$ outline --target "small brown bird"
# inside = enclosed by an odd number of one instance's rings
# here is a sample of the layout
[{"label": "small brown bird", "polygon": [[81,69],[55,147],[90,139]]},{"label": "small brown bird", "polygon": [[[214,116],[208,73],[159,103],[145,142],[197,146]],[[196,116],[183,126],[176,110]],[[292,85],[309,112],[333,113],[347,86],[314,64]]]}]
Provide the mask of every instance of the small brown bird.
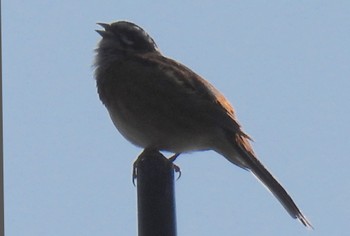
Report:
[{"label": "small brown bird", "polygon": [[111,24],[99,23],[105,30],[96,30],[102,37],[96,50],[95,75],[99,97],[106,107],[115,126],[124,137],[132,143],[140,147],[173,152],[177,154],[193,151],[208,150],[213,150],[223,156],[232,163],[253,173],[275,196],[293,218],[297,218],[306,227],[312,228],[311,224],[298,208],[287,192],[269,172],[258,159],[252,148],[249,136],[243,132],[236,118],[233,108],[223,95],[208,82],[187,67],[173,60],[162,55],[153,39],[140,27],[132,23],[124,21],[120,21]]}]

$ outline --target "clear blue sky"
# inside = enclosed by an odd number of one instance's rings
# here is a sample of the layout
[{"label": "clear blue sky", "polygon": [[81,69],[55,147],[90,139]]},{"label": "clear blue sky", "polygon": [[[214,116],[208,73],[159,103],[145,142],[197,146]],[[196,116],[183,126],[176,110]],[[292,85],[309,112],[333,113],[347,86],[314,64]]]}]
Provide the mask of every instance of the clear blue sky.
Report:
[{"label": "clear blue sky", "polygon": [[290,217],[271,194],[247,172],[231,164],[214,152],[204,152],[182,155],[176,163],[182,168],[182,177],[176,183],[178,235],[291,235],[345,235],[349,232],[350,198],[349,148],[350,144],[350,1],[219,1],[198,1],[171,3],[160,1],[54,1],[30,1],[8,0],[2,2],[5,163],[5,224],[7,236],[29,235],[72,236],[80,235],[91,236],[137,235],[136,189],[131,182],[132,163],[141,151],[123,139],[117,132],[97,96],[92,66],[95,48],[100,37],[94,30],[100,28],[94,23],[129,20],[145,28],[154,39],[164,54],[182,62],[214,84],[232,103],[244,128],[255,140],[254,147],[261,160],[283,184],[315,227],[315,231],[307,231],[301,224]]}]

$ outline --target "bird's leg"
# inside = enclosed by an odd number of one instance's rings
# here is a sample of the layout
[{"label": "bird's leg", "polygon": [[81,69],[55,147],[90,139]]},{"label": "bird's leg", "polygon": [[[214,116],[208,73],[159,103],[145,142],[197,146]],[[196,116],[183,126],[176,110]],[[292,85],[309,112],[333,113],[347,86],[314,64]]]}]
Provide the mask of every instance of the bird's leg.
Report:
[{"label": "bird's leg", "polygon": [[[153,151],[152,149],[145,149],[141,155],[137,158],[133,164],[132,178],[132,182],[135,187],[135,180],[137,177],[137,172],[138,164],[141,160],[143,157],[144,152]],[[177,173],[179,173],[179,177],[178,175],[177,180],[181,177],[181,171],[180,167],[174,164],[174,162],[176,159],[181,153],[177,153],[175,154],[169,158],[167,159],[171,162],[172,162],[174,170]]]},{"label": "bird's leg", "polygon": [[175,153],[175,154],[168,159],[168,160],[172,162],[174,170],[176,173],[179,173],[179,175],[176,180],[178,180],[181,176],[181,171],[180,167],[175,164],[174,163],[174,162],[181,153]]},{"label": "bird's leg", "polygon": [[132,178],[132,182],[134,186],[136,186],[135,184],[135,180],[137,177],[137,165],[140,160],[138,157],[133,164]]},{"label": "bird's leg", "polygon": [[168,159],[169,161],[174,162],[181,153],[176,153]]},{"label": "bird's leg", "polygon": [[146,147],[143,151],[138,157],[133,164],[132,178],[132,182],[134,186],[136,186],[135,184],[135,180],[137,177],[137,170],[139,162],[144,158],[145,153],[155,151],[154,149],[147,148]]}]

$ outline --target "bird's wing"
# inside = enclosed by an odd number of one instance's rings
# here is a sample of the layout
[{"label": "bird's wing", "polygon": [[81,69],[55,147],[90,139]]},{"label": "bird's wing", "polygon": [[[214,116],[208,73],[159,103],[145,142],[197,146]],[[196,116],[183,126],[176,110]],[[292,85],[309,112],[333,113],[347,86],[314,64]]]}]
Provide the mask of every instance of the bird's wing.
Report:
[{"label": "bird's wing", "polygon": [[[140,55],[139,60],[147,61],[147,63],[153,63],[153,64],[161,67],[161,72],[167,75],[160,79],[167,81],[161,81],[171,83],[173,91],[179,96],[183,96],[191,100],[188,105],[193,104],[193,109],[200,111],[204,114],[209,114],[212,116],[208,119],[213,119],[225,129],[238,133],[242,136],[250,140],[252,139],[240,129],[241,127],[236,118],[234,110],[229,102],[215,87],[187,67],[169,58],[163,57],[158,55],[152,56],[153,54],[147,55]],[[145,56],[148,60],[143,60]]]},{"label": "bird's wing", "polygon": [[[195,113],[188,113],[189,114],[199,113],[201,120],[212,120],[217,125],[219,123],[227,135],[227,140],[232,140],[230,149],[221,152],[227,159],[236,164],[251,171],[277,198],[293,218],[298,218],[306,227],[312,227],[306,218],[301,212],[287,192],[262,164],[258,159],[255,154],[250,143],[250,137],[243,132],[240,125],[237,120],[235,115],[234,110],[226,98],[208,82],[188,68],[171,59],[165,57],[148,55],[142,55],[147,57],[147,61],[140,56],[140,63],[150,63],[153,65],[147,67],[160,66],[159,70],[152,71],[161,71],[156,76],[158,81],[153,81],[152,85],[157,89],[167,89],[163,92],[175,100],[168,105],[173,105],[180,102],[181,106],[176,107],[186,107]],[[165,82],[168,86],[163,86]],[[238,158],[236,155],[238,152]]]}]

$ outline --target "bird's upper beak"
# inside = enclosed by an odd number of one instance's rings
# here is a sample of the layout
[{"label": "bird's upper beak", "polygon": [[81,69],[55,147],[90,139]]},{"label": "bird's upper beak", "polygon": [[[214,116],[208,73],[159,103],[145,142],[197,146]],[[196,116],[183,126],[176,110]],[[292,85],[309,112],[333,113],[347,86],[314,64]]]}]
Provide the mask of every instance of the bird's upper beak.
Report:
[{"label": "bird's upper beak", "polygon": [[104,38],[105,37],[111,36],[112,34],[113,33],[109,30],[111,26],[109,25],[111,24],[103,23],[96,23],[99,25],[103,27],[105,29],[103,30],[94,30],[98,33]]}]

